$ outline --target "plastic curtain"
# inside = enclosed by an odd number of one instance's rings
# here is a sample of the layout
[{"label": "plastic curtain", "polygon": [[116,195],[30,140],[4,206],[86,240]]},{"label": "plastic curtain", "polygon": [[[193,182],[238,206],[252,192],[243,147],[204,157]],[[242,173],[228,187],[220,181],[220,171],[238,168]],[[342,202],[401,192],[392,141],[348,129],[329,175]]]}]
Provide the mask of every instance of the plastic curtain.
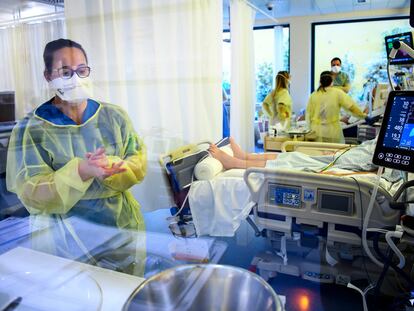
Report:
[{"label": "plastic curtain", "polygon": [[239,0],[230,0],[230,21],[231,43],[232,58],[231,65],[231,106],[230,133],[245,151],[246,150],[250,152],[254,151],[254,115],[256,99],[255,96],[255,81],[254,52],[253,31],[255,12],[245,1]]},{"label": "plastic curtain", "polygon": [[180,146],[205,140],[216,141],[221,138],[222,128],[221,69],[222,2],[214,0],[177,0],[165,1],[161,0],[147,1],[126,0],[120,1],[92,0],[90,1],[72,0],[65,3],[65,13],[69,38],[80,42],[86,49],[92,70],[91,77],[94,82],[94,97],[121,106],[126,109],[139,135],[143,138],[148,150],[148,173],[143,183],[135,187],[133,191],[145,211],[170,207],[168,188],[163,177],[164,172],[158,162],[160,155]]}]

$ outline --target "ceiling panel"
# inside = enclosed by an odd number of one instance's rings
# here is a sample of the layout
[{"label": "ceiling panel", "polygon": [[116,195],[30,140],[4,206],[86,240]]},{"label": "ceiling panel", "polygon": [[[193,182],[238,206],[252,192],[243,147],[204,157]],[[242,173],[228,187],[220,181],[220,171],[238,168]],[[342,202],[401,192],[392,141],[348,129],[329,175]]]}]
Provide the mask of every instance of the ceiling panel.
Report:
[{"label": "ceiling panel", "polygon": [[[63,10],[62,4],[63,0],[0,0],[0,22],[9,21],[19,17],[22,18],[31,17],[50,13],[54,13],[57,9],[58,12]],[[58,5],[55,7],[54,2]]]},{"label": "ceiling panel", "polygon": [[374,9],[381,9],[388,8],[388,6],[389,0],[372,0],[371,3],[371,8]]},{"label": "ceiling panel", "polygon": [[[292,16],[298,16],[315,15],[364,11],[374,9],[378,10],[383,9],[400,9],[409,8],[410,4],[410,0],[248,0],[254,5],[266,13],[276,18],[280,18]],[[265,15],[258,13],[256,16],[257,19],[266,19]],[[273,10],[268,10],[266,5],[270,3],[273,7]]]},{"label": "ceiling panel", "polygon": [[410,0],[389,0],[388,2],[388,6],[386,7],[391,8],[408,7],[410,6]]},{"label": "ceiling panel", "polygon": [[[255,6],[267,14],[276,18],[281,18],[293,16],[315,16],[324,14],[341,13],[374,9],[396,9],[409,8],[410,0],[248,0]],[[21,17],[25,17],[49,13],[53,13],[55,9],[54,3],[57,5],[57,10],[63,10],[63,0],[0,0],[0,21],[12,20],[14,16],[18,16],[19,12]],[[229,0],[223,0],[224,6],[224,12],[225,18],[228,18],[228,10]],[[269,19],[264,14],[258,13],[255,19]],[[362,1],[367,1],[364,3],[359,3]],[[267,7],[272,7],[271,11]]]},{"label": "ceiling panel", "polygon": [[315,0],[315,3],[317,7],[322,10],[335,10],[335,5],[334,1],[319,0]]}]

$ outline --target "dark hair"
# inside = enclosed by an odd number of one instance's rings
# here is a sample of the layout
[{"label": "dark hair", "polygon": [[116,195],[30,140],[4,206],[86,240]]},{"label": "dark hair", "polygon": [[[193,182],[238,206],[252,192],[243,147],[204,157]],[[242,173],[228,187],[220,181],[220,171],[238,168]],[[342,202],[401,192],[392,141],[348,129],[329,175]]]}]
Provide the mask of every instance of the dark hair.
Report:
[{"label": "dark hair", "polygon": [[338,60],[340,63],[341,65],[342,63],[342,62],[340,58],[338,57],[334,57],[331,61],[331,63],[334,61]]},{"label": "dark hair", "polygon": [[88,61],[87,56],[85,51],[82,46],[78,43],[69,39],[65,39],[61,38],[50,42],[46,44],[43,55],[43,59],[45,64],[45,69],[49,74],[52,70],[53,60],[54,54],[56,51],[66,47],[71,48],[77,48],[82,51],[85,57],[87,63]]},{"label": "dark hair", "polygon": [[320,85],[318,89],[316,90],[318,91],[323,90],[321,91],[326,91],[325,88],[331,85],[331,84],[333,80],[332,73],[329,71],[323,71],[320,76]]}]

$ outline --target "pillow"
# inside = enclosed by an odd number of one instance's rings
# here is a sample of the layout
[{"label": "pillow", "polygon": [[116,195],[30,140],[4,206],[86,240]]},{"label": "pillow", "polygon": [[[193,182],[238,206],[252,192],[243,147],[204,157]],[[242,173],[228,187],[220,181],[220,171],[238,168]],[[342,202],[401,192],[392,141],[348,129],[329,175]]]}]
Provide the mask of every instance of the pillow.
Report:
[{"label": "pillow", "polygon": [[[208,157],[199,162],[195,167],[194,172],[196,179],[201,180],[210,180],[223,171],[223,167],[220,161],[216,159],[211,156],[208,156]],[[229,144],[224,146],[220,148],[222,150],[226,153],[232,156],[233,156],[233,152]]]}]

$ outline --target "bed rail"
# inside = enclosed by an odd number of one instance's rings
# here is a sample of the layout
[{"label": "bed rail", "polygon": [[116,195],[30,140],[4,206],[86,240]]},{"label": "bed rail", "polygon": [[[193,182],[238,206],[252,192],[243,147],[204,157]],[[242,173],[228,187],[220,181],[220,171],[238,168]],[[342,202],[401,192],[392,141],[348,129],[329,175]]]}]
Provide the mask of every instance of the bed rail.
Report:
[{"label": "bed rail", "polygon": [[339,150],[348,148],[354,145],[349,144],[329,143],[322,142],[318,142],[296,141],[287,141],[282,144],[281,148],[282,152],[298,151],[304,153],[308,155],[323,155],[330,154]]}]

